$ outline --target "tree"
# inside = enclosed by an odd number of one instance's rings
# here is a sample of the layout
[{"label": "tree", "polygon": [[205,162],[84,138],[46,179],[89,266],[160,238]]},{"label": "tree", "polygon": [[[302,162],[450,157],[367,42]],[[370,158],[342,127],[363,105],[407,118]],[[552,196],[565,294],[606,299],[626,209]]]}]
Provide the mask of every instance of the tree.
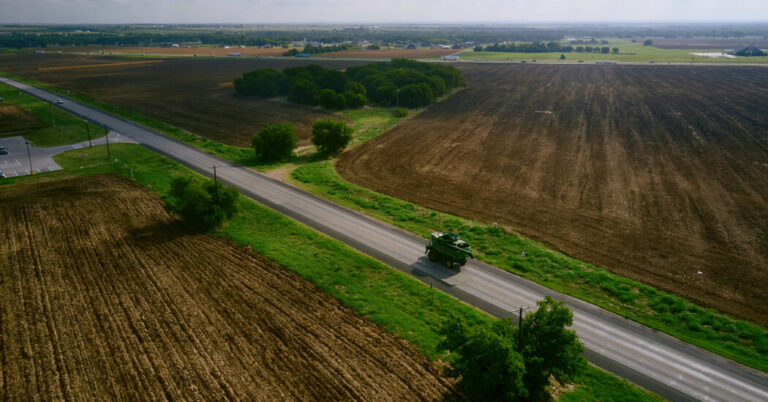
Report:
[{"label": "tree", "polygon": [[312,142],[317,148],[320,153],[326,155],[335,155],[346,147],[351,140],[353,130],[345,122],[333,120],[329,118],[317,120],[313,123],[312,130]]},{"label": "tree", "polygon": [[439,346],[459,355],[445,374],[451,377],[460,378],[458,386],[470,400],[485,401],[510,401],[526,397],[528,393],[523,382],[525,367],[522,357],[517,351],[515,337],[517,330],[509,319],[496,321],[491,325],[469,325],[462,319],[446,322],[440,333],[445,337]]},{"label": "tree", "polygon": [[653,45],[653,41],[650,39],[646,39],[643,44],[645,46],[649,46]]},{"label": "tree", "polygon": [[197,229],[206,231],[217,227],[236,212],[236,200],[239,194],[236,189],[208,180],[201,184],[200,180],[193,180],[188,177],[180,177],[172,180],[168,198],[166,202],[167,208],[179,214],[185,222]]},{"label": "tree", "polygon": [[610,52],[610,48],[606,46],[605,47],[601,47],[600,49],[601,53],[606,54],[608,54]]},{"label": "tree", "polygon": [[317,94],[319,90],[318,86],[311,81],[303,77],[299,77],[292,80],[288,94],[288,100],[296,103],[310,105],[315,104]]},{"label": "tree", "polygon": [[320,105],[326,108],[335,109],[342,109],[346,108],[346,100],[345,96],[334,91],[330,89],[321,89],[317,94],[315,99],[315,103]]},{"label": "tree", "polygon": [[563,54],[560,55],[560,60],[565,60],[566,58],[567,57]]},{"label": "tree", "polygon": [[266,123],[263,127],[257,134],[252,137],[252,145],[256,153],[263,160],[269,162],[283,160],[290,158],[297,143],[297,138],[293,124],[289,123],[278,123],[271,125]]},{"label": "tree", "polygon": [[612,53],[614,54],[618,54],[619,52],[619,48],[615,47],[612,48]]},{"label": "tree", "polygon": [[438,347],[446,349],[456,356],[445,374],[460,379],[458,386],[471,400],[516,400],[522,398],[534,400],[546,400],[545,392],[551,375],[563,384],[570,381],[586,366],[586,360],[582,355],[583,349],[575,332],[565,328],[572,324],[572,311],[563,303],[548,296],[539,302],[537,311],[523,318],[520,329],[516,328],[510,319],[498,320],[490,324],[469,325],[461,319],[450,320],[443,324],[440,334],[445,337]]},{"label": "tree", "polygon": [[237,94],[242,95],[254,95],[267,98],[283,95],[287,92],[287,77],[282,73],[270,68],[259,69],[243,74],[243,76],[234,80],[234,87]]},{"label": "tree", "polygon": [[531,396],[535,398],[543,393],[549,383],[550,374],[561,383],[565,383],[573,379],[573,376],[580,372],[587,363],[582,354],[584,350],[575,331],[565,328],[572,325],[573,315],[570,309],[561,301],[554,300],[550,296],[546,296],[544,300],[537,302],[538,310],[524,317],[521,328],[522,353],[525,364],[524,382]]}]

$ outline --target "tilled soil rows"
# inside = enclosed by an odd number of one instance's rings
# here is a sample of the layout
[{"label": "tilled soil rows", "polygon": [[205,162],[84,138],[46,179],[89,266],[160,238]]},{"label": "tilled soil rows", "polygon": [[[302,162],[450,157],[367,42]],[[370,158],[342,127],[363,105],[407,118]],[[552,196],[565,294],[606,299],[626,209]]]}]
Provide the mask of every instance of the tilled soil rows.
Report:
[{"label": "tilled soil rows", "polygon": [[301,144],[309,144],[312,121],[333,116],[330,111],[291,103],[283,98],[273,99],[245,98],[236,96],[231,84],[234,79],[249,71],[260,68],[274,68],[280,70],[286,67],[310,64],[320,64],[327,68],[343,69],[362,62],[285,59],[238,59],[232,58],[210,59],[176,58],[142,61],[113,56],[47,55],[20,55],[0,58],[0,71],[6,71],[128,109],[210,139],[232,145],[251,147],[251,138],[263,125],[284,122],[294,123]]},{"label": "tilled soil rows", "polygon": [[221,238],[189,233],[166,213],[157,197],[115,175],[79,178],[4,186],[0,196],[0,345],[3,360],[0,372],[0,400],[143,400],[176,399],[219,400],[436,400],[452,394],[451,385],[439,375],[436,366],[401,340],[359,316],[305,280],[258,255]]},{"label": "tilled soil rows", "polygon": [[403,199],[462,216],[502,224],[551,245],[571,255],[723,311],[768,325],[768,118],[768,69],[751,67],[490,65],[463,65],[469,87],[379,137],[342,155],[337,165],[342,176],[358,184]]}]

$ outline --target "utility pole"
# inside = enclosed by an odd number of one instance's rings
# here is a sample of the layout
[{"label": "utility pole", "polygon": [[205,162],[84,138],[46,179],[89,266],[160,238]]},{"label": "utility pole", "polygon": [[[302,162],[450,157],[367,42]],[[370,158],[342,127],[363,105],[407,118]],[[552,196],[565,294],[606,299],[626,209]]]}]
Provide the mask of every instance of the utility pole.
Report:
[{"label": "utility pole", "polygon": [[522,326],[523,310],[530,308],[530,306],[520,306],[519,309],[518,331],[519,335],[518,346],[518,351],[522,353],[523,341],[523,331]]},{"label": "utility pole", "polygon": [[49,106],[52,122],[52,127],[56,128],[55,122],[55,118],[53,108],[53,103],[51,102],[49,102]]},{"label": "utility pole", "polygon": [[218,206],[219,204],[218,187],[217,182],[216,165],[213,165],[214,177],[215,198],[216,205]]},{"label": "utility pole", "polygon": [[28,155],[30,170],[30,174],[34,174],[34,172],[31,159],[31,155],[29,145],[29,141],[25,141],[26,147],[27,147]]},{"label": "utility pole", "polygon": [[111,154],[109,145],[109,141],[108,137],[109,133],[108,129],[106,125],[104,125],[105,136],[107,149],[108,153],[108,158],[111,162]]},{"label": "utility pole", "polygon": [[92,148],[91,138],[89,129],[89,125],[87,120],[84,120],[85,125],[87,133],[89,144],[89,148]]}]

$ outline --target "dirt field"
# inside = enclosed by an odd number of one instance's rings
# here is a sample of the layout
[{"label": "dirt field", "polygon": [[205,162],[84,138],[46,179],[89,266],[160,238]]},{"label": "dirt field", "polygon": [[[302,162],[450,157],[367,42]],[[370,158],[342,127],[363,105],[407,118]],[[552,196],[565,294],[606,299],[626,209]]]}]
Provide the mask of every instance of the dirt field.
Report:
[{"label": "dirt field", "polygon": [[342,175],[355,183],[423,205],[488,222],[498,222],[551,245],[571,255],[707,305],[768,325],[768,128],[768,68],[716,67],[467,65],[462,67],[470,87],[375,139],[341,156],[337,166]]},{"label": "dirt field", "polygon": [[311,125],[314,120],[329,117],[329,113],[321,109],[302,106],[278,99],[272,100],[247,99],[236,97],[233,88],[221,83],[228,83],[245,72],[268,67],[279,69],[310,63],[321,64],[326,67],[342,69],[360,63],[347,61],[311,61],[292,59],[259,60],[255,59],[196,59],[190,58],[162,59],[155,63],[127,64],[131,59],[105,56],[47,55],[23,55],[0,59],[0,70],[27,77],[129,109],[211,139],[233,145],[249,147],[251,137],[266,123],[291,122],[295,124],[302,145],[308,143],[311,136]]},{"label": "dirt field", "polygon": [[37,116],[25,109],[16,105],[8,104],[0,104],[0,136],[7,136],[22,131],[44,127],[45,123]]},{"label": "dirt field", "polygon": [[[742,39],[725,39],[703,38],[652,38],[653,42],[653,46],[665,49],[726,49],[748,44],[752,44],[763,49],[768,49],[768,40]],[[637,37],[637,41],[641,43],[646,39]]]},{"label": "dirt field", "polygon": [[414,49],[410,50],[396,49],[385,49],[383,50],[349,50],[338,52],[334,52],[318,55],[320,57],[355,58],[438,58],[442,56],[448,55],[462,51],[464,49]]},{"label": "dirt field", "polygon": [[[250,47],[242,48],[236,47],[228,48],[185,48],[181,47],[177,48],[165,47],[109,47],[101,49],[96,50],[89,48],[90,52],[101,50],[106,53],[116,53],[140,54],[181,55],[218,56],[226,56],[230,53],[239,53],[245,56],[281,56],[287,49],[279,48],[281,47],[264,49],[256,47]],[[76,47],[70,50],[78,51]]]},{"label": "dirt field", "polygon": [[451,395],[451,385],[437,374],[437,368],[412,347],[359,316],[306,281],[255,254],[224,239],[187,233],[166,213],[157,197],[116,176],[94,176],[5,186],[0,194],[0,349],[0,400],[354,400],[436,400]]}]

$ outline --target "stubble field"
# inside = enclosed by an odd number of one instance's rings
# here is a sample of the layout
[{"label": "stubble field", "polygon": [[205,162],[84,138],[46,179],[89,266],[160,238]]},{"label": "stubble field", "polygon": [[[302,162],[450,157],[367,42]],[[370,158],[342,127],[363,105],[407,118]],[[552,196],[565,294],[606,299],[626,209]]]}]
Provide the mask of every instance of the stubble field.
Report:
[{"label": "stubble field", "polygon": [[330,111],[295,104],[282,99],[270,99],[244,98],[236,96],[231,85],[233,79],[257,68],[274,68],[279,70],[286,67],[315,63],[328,68],[343,69],[361,62],[341,61],[320,61],[289,59],[203,59],[181,58],[144,61],[110,56],[47,55],[17,55],[0,58],[0,71],[6,71],[128,109],[207,138],[230,145],[250,147],[250,139],[265,123],[294,122],[301,144],[309,143],[312,121],[330,117]]},{"label": "stubble field", "polygon": [[383,193],[454,214],[500,224],[542,241],[571,255],[701,303],[767,325],[768,320],[768,176],[768,69],[748,67],[463,65],[462,69],[469,87],[388,132],[340,157],[337,167],[344,178]]},{"label": "stubble field", "polygon": [[0,400],[44,399],[101,400],[197,399],[202,400],[434,400],[452,396],[451,385],[437,374],[437,368],[409,345],[357,315],[324,292],[294,274],[225,239],[189,233],[167,214],[157,197],[117,176],[93,176],[51,181],[26,182],[4,187],[0,195],[0,336]]}]

